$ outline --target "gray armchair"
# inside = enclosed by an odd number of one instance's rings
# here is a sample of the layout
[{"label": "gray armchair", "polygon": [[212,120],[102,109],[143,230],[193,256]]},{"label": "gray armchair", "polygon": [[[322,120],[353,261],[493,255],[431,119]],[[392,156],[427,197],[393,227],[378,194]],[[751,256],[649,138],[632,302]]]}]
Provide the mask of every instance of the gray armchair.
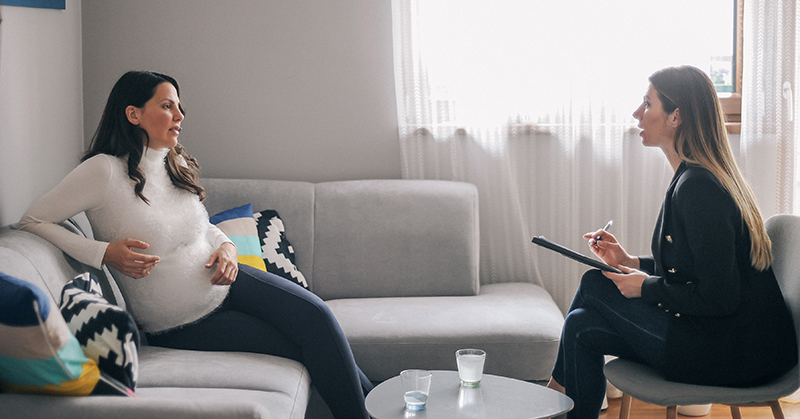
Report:
[{"label": "gray armchair", "polygon": [[[705,386],[685,384],[667,381],[654,369],[648,366],[622,359],[614,359],[606,364],[604,371],[609,382],[624,393],[620,413],[620,419],[628,419],[632,397],[648,403],[667,407],[667,419],[677,418],[677,405],[721,404],[730,405],[733,419],[741,419],[739,408],[747,406],[770,406],[775,419],[785,419],[778,399],[791,394],[800,388],[800,370],[797,366],[781,377],[765,385],[747,388],[736,388]],[[785,299],[792,313],[799,341],[800,339],[800,216],[779,214],[769,218],[766,222],[767,231],[773,243],[774,271]]]}]

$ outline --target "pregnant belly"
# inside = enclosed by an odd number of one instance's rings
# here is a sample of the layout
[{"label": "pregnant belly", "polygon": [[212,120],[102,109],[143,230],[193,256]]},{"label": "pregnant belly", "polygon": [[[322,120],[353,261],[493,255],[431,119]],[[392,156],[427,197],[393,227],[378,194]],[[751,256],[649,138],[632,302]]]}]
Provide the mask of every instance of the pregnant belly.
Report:
[{"label": "pregnant belly", "polygon": [[125,287],[129,305],[135,317],[145,331],[151,332],[163,330],[195,321],[209,313],[221,303],[227,293],[227,287],[213,285],[210,281],[217,267],[206,268],[205,266],[213,250],[207,243],[196,243],[191,246],[183,246],[161,257],[161,261],[151,271],[149,276],[139,279],[128,278]]}]

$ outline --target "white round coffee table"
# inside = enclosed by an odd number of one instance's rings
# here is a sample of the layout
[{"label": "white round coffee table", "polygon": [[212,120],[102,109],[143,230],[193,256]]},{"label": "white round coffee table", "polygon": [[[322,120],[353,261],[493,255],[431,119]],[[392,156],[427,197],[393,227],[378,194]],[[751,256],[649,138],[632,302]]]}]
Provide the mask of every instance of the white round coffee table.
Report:
[{"label": "white round coffee table", "polygon": [[564,394],[543,386],[515,379],[487,374],[483,375],[480,386],[472,388],[461,387],[457,371],[432,371],[432,381],[426,409],[415,411],[407,411],[404,406],[402,385],[399,376],[387,380],[375,387],[366,397],[366,407],[371,416],[376,419],[406,419],[410,418],[425,419],[483,418],[500,419],[533,419],[550,418],[567,412],[573,408],[573,401]]}]

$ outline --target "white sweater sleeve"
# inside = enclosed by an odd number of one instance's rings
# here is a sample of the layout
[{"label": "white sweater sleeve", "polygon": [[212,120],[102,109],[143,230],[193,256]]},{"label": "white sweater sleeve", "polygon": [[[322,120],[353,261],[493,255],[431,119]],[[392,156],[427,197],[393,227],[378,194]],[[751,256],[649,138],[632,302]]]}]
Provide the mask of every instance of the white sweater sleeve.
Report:
[{"label": "white sweater sleeve", "polygon": [[215,225],[209,222],[209,227],[207,231],[206,236],[208,242],[212,244],[214,249],[219,248],[223,243],[229,242],[233,244],[232,240]]},{"label": "white sweater sleeve", "polygon": [[108,243],[85,238],[71,232],[58,224],[81,212],[102,207],[109,187],[112,172],[110,156],[100,154],[84,161],[64,178],[57,186],[35,202],[20,220],[19,228],[37,235],[47,240],[78,261],[100,269]]}]

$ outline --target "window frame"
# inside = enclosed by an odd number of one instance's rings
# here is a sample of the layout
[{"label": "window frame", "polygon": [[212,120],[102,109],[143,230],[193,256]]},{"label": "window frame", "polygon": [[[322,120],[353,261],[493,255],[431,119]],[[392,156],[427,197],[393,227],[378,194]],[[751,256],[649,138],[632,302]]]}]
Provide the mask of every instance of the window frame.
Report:
[{"label": "window frame", "polygon": [[743,26],[744,0],[735,0],[735,22],[734,36],[735,44],[734,49],[735,70],[734,91],[729,95],[720,98],[721,103],[726,117],[726,127],[729,134],[740,134],[741,130],[741,110],[742,88],[742,72],[743,68],[742,64],[743,50]]}]

